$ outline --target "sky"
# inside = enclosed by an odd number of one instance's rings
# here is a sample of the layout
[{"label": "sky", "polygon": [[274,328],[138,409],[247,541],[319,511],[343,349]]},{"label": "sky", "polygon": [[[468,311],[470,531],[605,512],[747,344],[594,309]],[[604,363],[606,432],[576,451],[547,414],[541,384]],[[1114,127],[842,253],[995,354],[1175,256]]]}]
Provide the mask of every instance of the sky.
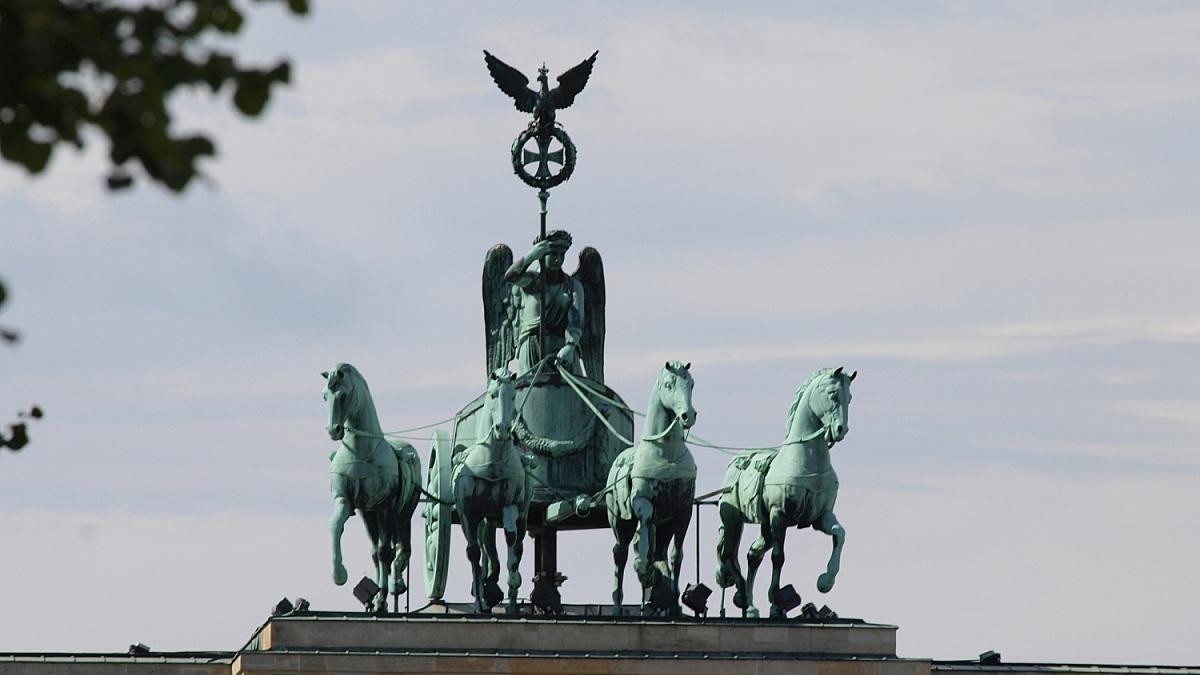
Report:
[{"label": "sky", "polygon": [[[220,147],[204,181],[177,197],[146,183],[118,196],[104,190],[104,144],[58,152],[44,177],[0,166],[0,272],[11,293],[0,321],[23,332],[19,346],[0,350],[0,411],[5,419],[34,402],[46,409],[23,453],[0,452],[0,651],[122,651],[136,641],[158,650],[239,649],[281,596],[309,598],[315,610],[356,610],[354,598],[330,580],[328,453],[319,371],[353,362],[369,381],[385,430],[413,427],[447,418],[482,391],[485,366],[479,279],[485,250],[500,241],[522,253],[537,231],[537,197],[510,172],[508,146],[528,121],[487,77],[482,48],[531,75],[544,60],[555,75],[600,50],[589,86],[559,118],[579,148],[575,176],[551,193],[549,222],[602,252],[607,276],[607,383],[641,410],[664,359],[692,361],[699,435],[727,446],[777,445],[795,388],[817,367],[857,368],[849,436],[832,453],[841,484],[836,512],[848,532],[841,574],[829,595],[815,589],[831,544],[816,531],[789,532],[784,582],[843,616],[897,625],[900,656],[959,659],[996,649],[1008,661],[1200,665],[1200,267],[1193,262],[1200,247],[1200,6],[1187,3],[852,3],[523,5],[366,2],[321,2],[301,21],[274,7],[254,7],[236,50],[255,63],[291,58],[295,84],[278,92],[261,120],[240,118],[224,95],[182,94],[176,104],[180,128],[210,130]],[[562,534],[566,602],[609,601],[609,531]],[[693,539],[701,538],[701,580],[712,587],[716,515],[709,509],[689,535],[682,582],[695,581]],[[370,570],[367,539],[355,517],[342,538],[352,580]],[[719,488],[728,456],[695,446],[699,492]],[[457,538],[448,599],[467,600],[470,579]],[[414,606],[423,604],[420,545],[413,561]]]}]

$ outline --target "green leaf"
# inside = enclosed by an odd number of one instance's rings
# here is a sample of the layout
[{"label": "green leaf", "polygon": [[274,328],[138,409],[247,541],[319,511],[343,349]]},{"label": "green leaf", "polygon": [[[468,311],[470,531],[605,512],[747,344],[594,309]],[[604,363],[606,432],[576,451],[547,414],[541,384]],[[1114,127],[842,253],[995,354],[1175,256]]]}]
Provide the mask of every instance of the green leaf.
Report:
[{"label": "green leaf", "polygon": [[0,447],[8,446],[11,450],[18,451],[28,444],[29,440],[25,423],[16,423],[10,425],[10,436],[7,440],[0,436]]},{"label": "green leaf", "polygon": [[270,93],[269,86],[270,82],[266,75],[256,72],[247,72],[239,77],[236,91],[233,99],[236,106],[243,114],[252,117],[258,116],[263,110],[269,98]]},{"label": "green leaf", "polygon": [[106,181],[107,186],[110,190],[117,191],[129,188],[133,183],[133,177],[128,173],[118,169],[113,171],[107,176]]}]

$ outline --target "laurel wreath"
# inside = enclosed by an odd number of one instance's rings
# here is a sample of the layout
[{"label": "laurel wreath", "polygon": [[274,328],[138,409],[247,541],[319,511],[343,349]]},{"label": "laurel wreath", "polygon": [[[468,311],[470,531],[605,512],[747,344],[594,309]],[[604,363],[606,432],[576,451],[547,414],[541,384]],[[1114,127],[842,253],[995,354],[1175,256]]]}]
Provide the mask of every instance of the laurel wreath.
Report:
[{"label": "laurel wreath", "polygon": [[576,162],[576,148],[567,133],[560,127],[553,127],[550,132],[551,136],[556,139],[563,145],[564,153],[564,163],[562,168],[558,173],[548,177],[542,178],[532,175],[526,170],[522,161],[522,151],[526,143],[537,135],[537,130],[532,125],[520,133],[513,143],[511,154],[513,170],[518,177],[529,186],[542,190],[546,190],[564,182],[570,177],[574,170]]},{"label": "laurel wreath", "polygon": [[514,433],[522,446],[535,454],[550,458],[561,458],[575,453],[581,450],[589,444],[595,434],[595,416],[589,416],[587,422],[578,434],[569,439],[552,439],[536,435],[528,428],[523,419],[518,417],[514,425]]}]

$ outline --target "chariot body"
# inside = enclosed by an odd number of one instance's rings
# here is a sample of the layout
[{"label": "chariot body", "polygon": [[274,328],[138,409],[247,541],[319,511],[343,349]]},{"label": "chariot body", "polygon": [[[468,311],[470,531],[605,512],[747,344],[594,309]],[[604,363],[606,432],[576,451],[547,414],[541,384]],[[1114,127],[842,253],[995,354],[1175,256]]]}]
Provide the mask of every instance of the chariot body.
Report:
[{"label": "chariot body", "polygon": [[[485,259],[482,284],[487,346],[486,371],[490,372],[516,361],[514,441],[521,450],[530,501],[526,523],[535,545],[535,586],[552,589],[563,581],[557,570],[556,532],[561,529],[590,529],[608,527],[604,508],[590,509],[603,490],[614,459],[629,446],[623,439],[633,438],[633,416],[619,395],[603,383],[604,306],[605,302],[603,270],[600,254],[590,246],[580,253],[578,270],[569,276],[561,271],[562,254],[571,243],[565,232],[552,232],[538,240],[558,239],[541,259],[541,270],[530,272],[531,255],[524,256],[514,264],[511,248],[502,244],[491,248]],[[487,413],[487,392],[464,406],[455,416],[450,430],[434,432],[426,485],[432,499],[424,507],[426,538],[426,587],[432,599],[440,599],[445,593],[452,527],[460,522],[451,500],[455,471],[486,425],[479,422]],[[556,504],[576,504],[570,519],[546,518],[549,506]],[[495,565],[494,542],[488,553]]]}]

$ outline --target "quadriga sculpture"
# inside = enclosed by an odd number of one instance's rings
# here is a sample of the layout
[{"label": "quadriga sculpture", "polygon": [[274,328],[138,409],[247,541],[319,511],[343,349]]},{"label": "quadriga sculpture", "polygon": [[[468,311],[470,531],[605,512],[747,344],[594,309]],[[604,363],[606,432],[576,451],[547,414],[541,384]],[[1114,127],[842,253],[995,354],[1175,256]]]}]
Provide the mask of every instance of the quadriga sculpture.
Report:
[{"label": "quadriga sculpture", "polygon": [[[718,535],[716,579],[721,588],[735,587],[733,603],[749,616],[759,616],[751,598],[755,574],[767,550],[771,548],[772,578],[768,593],[771,618],[783,617],[786,613],[777,603],[781,571],[784,561],[784,537],[788,527],[811,527],[832,536],[833,546],[826,571],[818,577],[817,586],[822,594],[833,588],[846,533],[833,512],[838,490],[838,479],[830,461],[829,448],[848,432],[848,408],[851,397],[849,387],[857,373],[846,374],[840,367],[817,370],[801,385],[789,410],[785,440],[779,450],[764,450],[740,456],[729,465],[723,486],[726,490],[718,502],[721,524]],[[760,533],[747,552],[748,574],[743,576],[737,560],[740,537],[745,523],[760,524]]]},{"label": "quadriga sculpture", "polygon": [[[346,521],[356,510],[360,512],[372,545],[372,557],[376,566],[376,582],[380,588],[389,591],[394,598],[407,590],[404,577],[411,555],[411,519],[418,502],[421,474],[419,456],[409,443],[385,440],[367,382],[353,365],[341,363],[322,375],[326,382],[323,394],[327,409],[327,430],[331,439],[340,442],[337,449],[330,455],[330,475],[334,509],[330,522],[333,556],[333,581],[342,586],[347,580],[347,572],[343,564],[341,538]],[[381,613],[386,610],[387,594],[381,591],[374,600],[373,610]]]},{"label": "quadriga sculpture", "polygon": [[[617,540],[613,548],[614,570],[613,612],[619,615],[622,610],[624,569],[631,540],[638,534],[634,566],[644,590],[652,590],[648,609],[678,611],[678,581],[683,555],[683,542],[691,517],[697,471],[694,460],[684,440],[684,431],[695,424],[696,412],[692,405],[693,380],[689,371],[691,365],[672,360],[664,365],[652,390],[642,437],[639,442],[618,455],[609,472],[606,497],[609,523]],[[667,546],[672,540],[674,544],[667,566]]]},{"label": "quadriga sculpture", "polygon": [[[480,613],[490,611],[503,597],[498,585],[499,566],[494,543],[496,522],[502,523],[508,548],[508,612],[517,613],[517,594],[522,581],[519,570],[531,492],[520,449],[513,442],[512,432],[516,414],[514,376],[506,367],[491,372],[477,429],[476,442],[461,454],[461,461],[453,471],[454,502],[467,543],[467,554],[472,567],[474,610]],[[488,557],[486,569],[481,562],[481,545],[487,549]]]}]

